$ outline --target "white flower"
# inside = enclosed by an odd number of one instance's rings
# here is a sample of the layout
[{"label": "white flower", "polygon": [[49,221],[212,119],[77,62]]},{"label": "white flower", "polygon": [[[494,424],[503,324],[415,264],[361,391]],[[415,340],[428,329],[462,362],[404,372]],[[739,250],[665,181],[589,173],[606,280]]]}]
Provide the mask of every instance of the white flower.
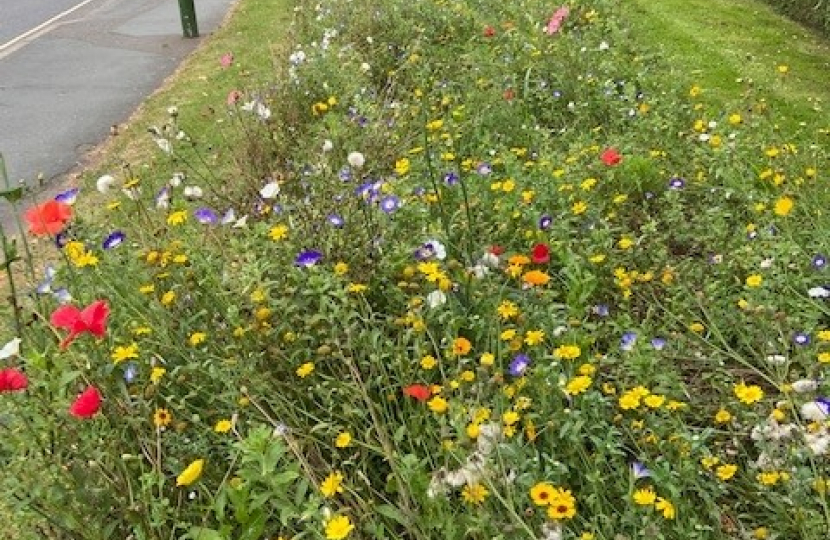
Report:
[{"label": "white flower", "polygon": [[16,337],[4,345],[0,351],[0,359],[7,359],[13,357],[19,356],[19,351],[20,345],[22,341],[20,337]]},{"label": "white flower", "polygon": [[542,526],[542,535],[540,540],[562,540],[563,536],[561,523],[557,521],[553,522],[547,521]]},{"label": "white flower", "polygon": [[828,417],[828,406],[822,402],[816,401],[811,401],[802,405],[800,411],[801,415],[805,420],[814,421],[822,421]]},{"label": "white flower", "polygon": [[767,258],[767,259],[762,260],[759,266],[763,269],[767,269],[771,267],[773,264],[774,259],[772,258]]},{"label": "white flower", "polygon": [[270,118],[271,112],[269,108],[262,102],[258,100],[254,100],[246,103],[242,105],[241,109],[248,112],[253,112],[259,116],[262,120],[266,120]]},{"label": "white flower", "polygon": [[432,239],[424,243],[424,247],[428,248],[436,259],[441,260],[446,259],[446,247],[440,242],[436,240]]},{"label": "white flower", "polygon": [[482,264],[478,264],[468,269],[476,279],[481,279],[488,275],[490,271],[488,267]]},{"label": "white flower", "polygon": [[776,365],[784,365],[787,361],[787,357],[783,355],[779,355],[770,355],[766,357],[766,361],[771,364]]},{"label": "white flower", "polygon": [[276,181],[272,181],[267,184],[260,190],[260,194],[262,198],[267,199],[272,199],[276,197],[280,193],[280,189],[279,185]]},{"label": "white flower", "polygon": [[822,286],[814,287],[808,290],[808,295],[812,298],[826,298],[830,297],[830,290]]},{"label": "white flower", "polygon": [[114,177],[108,174],[102,176],[97,179],[96,183],[96,187],[99,192],[103,193],[107,193],[112,187],[116,181]]},{"label": "white flower", "polygon": [[186,176],[182,173],[176,172],[167,183],[172,187],[179,187]]},{"label": "white flower", "polygon": [[333,148],[333,144],[331,140],[327,139],[325,140],[324,140],[322,148],[323,152],[328,152],[332,150]]},{"label": "white flower", "polygon": [[360,67],[361,71],[365,73],[369,72],[371,69],[371,67],[369,63],[363,62]]},{"label": "white flower", "polygon": [[492,422],[480,426],[479,431],[479,435],[476,440],[478,452],[482,455],[487,456],[495,449],[502,436],[502,432],[500,424]]},{"label": "white flower", "polygon": [[791,385],[792,390],[797,393],[805,393],[815,391],[818,387],[818,383],[816,380],[804,379],[793,382]]},{"label": "white flower", "polygon": [[178,107],[174,106],[169,106],[171,107],[168,107],[167,111],[170,116],[177,116],[179,111],[178,112]]},{"label": "white flower", "polygon": [[363,154],[359,152],[350,152],[347,157],[348,164],[354,168],[358,168],[358,169],[363,167],[365,163],[365,159]]},{"label": "white flower", "polygon": [[200,199],[203,195],[203,190],[198,186],[186,186],[183,191],[184,197],[191,199]]},{"label": "white flower", "polygon": [[610,46],[606,41],[602,41],[599,46],[599,50],[602,51],[608,50],[610,47]]},{"label": "white flower", "polygon": [[426,298],[426,302],[429,308],[435,308],[445,304],[447,301],[447,296],[443,291],[439,290],[435,290],[428,294]]},{"label": "white flower", "polygon": [[154,138],[154,140],[157,145],[164,153],[168,154],[172,154],[172,147],[170,143],[167,139],[161,138]]},{"label": "white flower", "polygon": [[815,434],[811,433],[805,433],[805,441],[807,445],[813,453],[815,455],[819,456],[827,454],[830,449],[830,435],[824,430],[821,432]]},{"label": "white flower", "polygon": [[493,253],[487,251],[479,260],[480,264],[495,269],[499,267],[500,261],[499,257]]}]

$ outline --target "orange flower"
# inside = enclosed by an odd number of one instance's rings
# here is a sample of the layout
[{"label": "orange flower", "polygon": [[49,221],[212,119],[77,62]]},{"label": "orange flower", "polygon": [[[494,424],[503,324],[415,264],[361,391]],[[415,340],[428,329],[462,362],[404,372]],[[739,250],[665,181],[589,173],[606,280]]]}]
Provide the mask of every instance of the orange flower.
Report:
[{"label": "orange flower", "polygon": [[467,339],[463,337],[459,337],[454,340],[453,345],[453,353],[458,356],[463,356],[469,353],[471,349],[471,342]]},{"label": "orange flower", "polygon": [[534,270],[524,274],[523,279],[524,283],[531,286],[542,285],[547,284],[550,280],[550,276],[544,272],[538,270]]},{"label": "orange flower", "polygon": [[36,235],[54,235],[62,231],[65,225],[72,217],[72,207],[65,203],[51,200],[43,204],[32,207],[25,212],[24,217],[29,227],[29,233]]}]

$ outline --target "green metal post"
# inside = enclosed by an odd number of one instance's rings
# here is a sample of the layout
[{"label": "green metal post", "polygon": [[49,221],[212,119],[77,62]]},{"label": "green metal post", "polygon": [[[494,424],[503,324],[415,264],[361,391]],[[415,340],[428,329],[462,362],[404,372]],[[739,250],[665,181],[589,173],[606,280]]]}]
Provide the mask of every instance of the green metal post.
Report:
[{"label": "green metal post", "polygon": [[185,38],[195,38],[199,36],[195,9],[194,4],[194,0],[178,0],[180,12],[183,34]]}]

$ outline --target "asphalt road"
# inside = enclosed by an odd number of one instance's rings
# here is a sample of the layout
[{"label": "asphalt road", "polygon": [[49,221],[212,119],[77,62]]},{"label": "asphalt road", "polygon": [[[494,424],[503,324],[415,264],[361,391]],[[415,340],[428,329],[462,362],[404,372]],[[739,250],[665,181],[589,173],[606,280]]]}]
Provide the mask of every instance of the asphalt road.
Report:
[{"label": "asphalt road", "polygon": [[[39,175],[54,184],[82,164],[87,153],[106,139],[112,126],[123,122],[139,104],[163,82],[202,39],[183,39],[177,1],[172,0],[0,0],[0,151],[4,155],[11,184],[23,182],[34,186]],[[198,25],[202,38],[217,27],[235,0],[195,0]],[[7,224],[10,216],[8,206],[0,200],[0,223]],[[62,17],[57,17],[76,6],[80,6]]]}]

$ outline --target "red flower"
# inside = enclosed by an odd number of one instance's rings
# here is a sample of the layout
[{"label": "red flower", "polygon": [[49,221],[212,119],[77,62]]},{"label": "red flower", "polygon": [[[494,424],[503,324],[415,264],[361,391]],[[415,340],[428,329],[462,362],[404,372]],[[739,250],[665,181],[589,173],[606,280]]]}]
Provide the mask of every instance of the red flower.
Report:
[{"label": "red flower", "polygon": [[496,33],[496,29],[489,25],[484,28],[484,29],[483,33],[484,37],[494,37]]},{"label": "red flower", "polygon": [[494,245],[490,247],[489,252],[494,255],[498,256],[502,255],[505,251],[505,247],[498,245]]},{"label": "red flower", "polygon": [[54,235],[62,231],[65,225],[72,217],[72,207],[65,203],[51,200],[43,204],[35,206],[30,208],[24,213],[24,217],[29,227],[29,232],[34,235]]},{"label": "red flower", "polygon": [[602,152],[601,156],[601,160],[608,166],[615,166],[619,164],[622,160],[622,156],[616,149],[612,148],[607,148]]},{"label": "red flower", "polygon": [[79,335],[85,332],[91,333],[97,337],[103,337],[106,331],[106,321],[109,314],[109,308],[106,301],[98,300],[87,307],[82,311],[74,306],[61,306],[52,313],[50,320],[51,324],[59,328],[65,328],[69,330],[67,337],[61,342],[60,347],[64,349]]},{"label": "red flower", "polygon": [[84,392],[79,395],[69,409],[70,414],[78,418],[90,418],[96,414],[100,409],[102,400],[100,392],[95,387],[89,386]]},{"label": "red flower", "polygon": [[410,397],[414,398],[420,402],[423,402],[429,399],[431,395],[431,390],[429,386],[421,384],[413,384],[408,386],[404,387],[403,391],[404,395]]},{"label": "red flower", "polygon": [[508,101],[512,101],[515,97],[515,91],[511,88],[507,88],[503,93],[503,98]]},{"label": "red flower", "polygon": [[532,250],[531,259],[533,263],[540,264],[544,264],[550,262],[550,248],[546,244],[540,243],[534,246]]},{"label": "red flower", "polygon": [[0,371],[0,393],[18,391],[26,389],[28,385],[28,380],[25,374],[14,368],[6,368],[1,370]]}]

